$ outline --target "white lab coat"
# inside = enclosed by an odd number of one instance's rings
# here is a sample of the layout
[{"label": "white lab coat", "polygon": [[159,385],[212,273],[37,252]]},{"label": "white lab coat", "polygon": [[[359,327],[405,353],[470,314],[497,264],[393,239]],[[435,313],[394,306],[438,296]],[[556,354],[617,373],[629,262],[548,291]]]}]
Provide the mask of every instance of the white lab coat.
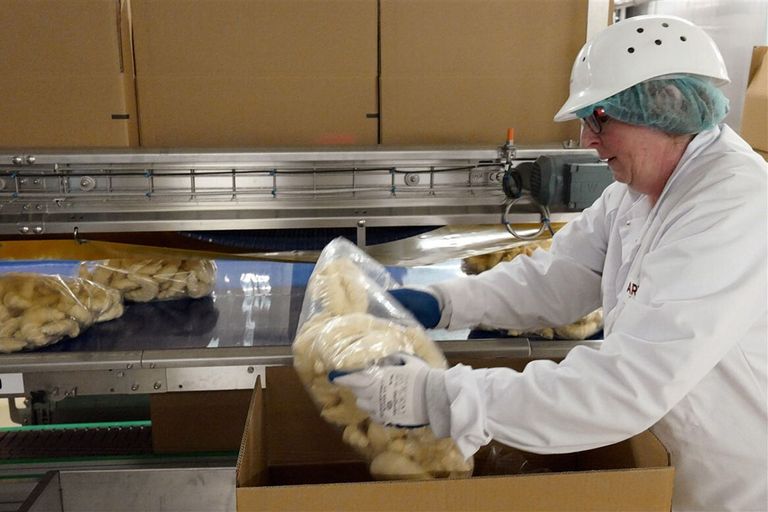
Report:
[{"label": "white lab coat", "polygon": [[618,442],[650,428],[669,450],[676,473],[673,510],[766,510],[768,506],[768,413],[766,409],[766,348],[768,344],[767,271],[768,166],[726,125],[698,134],[688,147],[655,206],[623,184],[613,183],[591,207],[556,234],[551,250],[504,263],[480,275],[433,285],[445,308],[440,327],[459,328],[480,325],[518,329],[569,323],[602,305],[606,319],[602,348],[575,347],[561,363],[533,361],[520,373],[504,368],[474,370],[461,364],[445,372],[444,380],[450,403],[450,433],[467,456],[492,439],[539,454],[578,451]]}]

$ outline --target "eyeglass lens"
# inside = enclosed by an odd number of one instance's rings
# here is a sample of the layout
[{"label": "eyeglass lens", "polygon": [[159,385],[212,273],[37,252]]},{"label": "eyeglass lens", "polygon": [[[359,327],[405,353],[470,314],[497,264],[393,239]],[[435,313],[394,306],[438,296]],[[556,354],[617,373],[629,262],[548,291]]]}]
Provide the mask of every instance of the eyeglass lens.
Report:
[{"label": "eyeglass lens", "polygon": [[600,134],[602,131],[602,126],[608,119],[603,108],[602,107],[598,107],[588,116],[582,119],[585,125],[595,134]]}]

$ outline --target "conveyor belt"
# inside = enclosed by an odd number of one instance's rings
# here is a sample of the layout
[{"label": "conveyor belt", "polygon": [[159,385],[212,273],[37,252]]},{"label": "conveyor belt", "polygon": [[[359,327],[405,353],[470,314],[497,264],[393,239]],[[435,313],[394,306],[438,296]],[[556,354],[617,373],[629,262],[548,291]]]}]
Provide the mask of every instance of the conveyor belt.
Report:
[{"label": "conveyor belt", "polygon": [[[42,390],[55,399],[86,395],[132,394],[208,390],[249,389],[267,365],[292,365],[291,345],[297,326],[306,285],[314,265],[305,263],[230,260],[217,260],[218,269],[215,289],[209,298],[127,305],[122,318],[94,325],[77,337],[34,351],[0,355],[0,376],[10,382],[23,376],[23,392]],[[538,341],[526,338],[504,338],[495,332],[490,339],[466,341],[484,335],[464,330],[460,331],[429,331],[451,361],[503,358],[561,358],[576,345],[597,345],[600,341]],[[421,267],[389,267],[395,279],[405,285],[425,285],[461,275],[459,259]],[[46,261],[24,262],[5,261],[0,263],[0,272],[31,271],[77,275],[78,261]],[[23,394],[3,386],[0,396],[16,396]]]},{"label": "conveyor belt", "polygon": [[132,424],[71,426],[66,428],[60,426],[44,427],[21,427],[0,430],[0,459],[6,460],[55,458],[60,457],[86,457],[99,456],[146,455],[153,454],[150,422],[133,422]]},{"label": "conveyor belt", "polygon": [[[320,251],[335,238],[344,237],[357,243],[357,228],[334,228],[296,229],[292,230],[278,229],[180,232],[182,236],[222,246],[243,249],[254,252],[259,251],[271,252],[280,251]],[[369,245],[373,245],[406,239],[435,230],[441,226],[399,226],[397,227],[374,227],[367,229],[365,242]]]},{"label": "conveyor belt", "polygon": [[[63,352],[102,352],[266,346],[290,346],[296,330],[306,285],[314,265],[305,263],[294,263],[230,260],[218,260],[216,286],[210,297],[145,303],[128,303],[121,318],[93,325],[78,336],[34,351],[38,353]],[[40,262],[0,262],[0,271],[55,273],[71,276],[77,275],[78,262],[64,261]],[[391,272],[401,280],[408,270],[392,267]]]}]

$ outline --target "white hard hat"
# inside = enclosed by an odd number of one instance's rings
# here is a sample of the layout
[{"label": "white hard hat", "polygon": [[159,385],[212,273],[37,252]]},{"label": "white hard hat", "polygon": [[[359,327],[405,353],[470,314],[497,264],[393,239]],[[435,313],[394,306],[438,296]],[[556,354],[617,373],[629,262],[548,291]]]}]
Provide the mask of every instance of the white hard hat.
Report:
[{"label": "white hard hat", "polygon": [[717,87],[730,83],[724,61],[717,46],[706,32],[687,20],[675,16],[645,15],[630,18],[610,26],[584,45],[576,58],[572,69],[570,83],[570,96],[554,118],[556,122],[576,119],[576,112],[646,80],[671,75],[691,74],[711,79]]}]

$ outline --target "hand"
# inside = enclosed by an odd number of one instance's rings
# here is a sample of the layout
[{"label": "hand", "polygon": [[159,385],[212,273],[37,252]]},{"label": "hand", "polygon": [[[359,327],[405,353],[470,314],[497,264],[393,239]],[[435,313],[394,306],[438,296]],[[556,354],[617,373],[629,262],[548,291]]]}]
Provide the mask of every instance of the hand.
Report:
[{"label": "hand", "polygon": [[350,373],[340,372],[331,372],[328,379],[337,384],[348,387],[357,397],[358,407],[368,413],[374,421],[387,425],[405,427],[425,426],[429,423],[426,400],[426,382],[430,368],[421,358],[405,353],[398,353],[386,359],[383,366],[374,366]]},{"label": "hand", "polygon": [[407,288],[401,288],[397,289],[389,290],[390,295],[393,297],[406,309],[426,328],[430,329],[435,327],[439,322],[442,315],[439,303],[436,297],[429,292]]}]

